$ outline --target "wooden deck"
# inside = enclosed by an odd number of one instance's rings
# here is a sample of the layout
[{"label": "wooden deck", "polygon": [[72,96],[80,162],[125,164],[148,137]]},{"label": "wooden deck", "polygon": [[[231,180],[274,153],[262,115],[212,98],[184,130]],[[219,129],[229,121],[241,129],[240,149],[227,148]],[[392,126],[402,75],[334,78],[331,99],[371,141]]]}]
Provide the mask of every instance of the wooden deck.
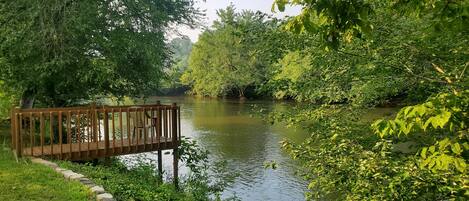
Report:
[{"label": "wooden deck", "polygon": [[47,146],[36,146],[23,149],[23,156],[46,157],[67,160],[87,160],[105,157],[132,154],[146,152],[159,151],[177,148],[177,145],[173,142],[171,138],[161,138],[159,142],[155,140],[154,142],[138,142],[140,143],[132,142],[129,143],[128,139],[118,140],[111,140],[109,143],[115,145],[106,152],[105,142],[101,141],[97,143],[93,142],[76,143],[68,144],[56,144]]},{"label": "wooden deck", "polygon": [[162,150],[173,149],[173,159],[174,177],[176,182],[178,171],[178,148],[181,139],[180,118],[180,108],[174,103],[170,105],[163,105],[158,102],[152,105],[116,106],[100,106],[92,105],[88,107],[53,108],[25,109],[13,108],[11,112],[11,126],[12,148],[18,157],[26,156],[56,158],[56,159],[80,161],[130,154],[157,151],[158,157],[158,170],[162,174]]}]

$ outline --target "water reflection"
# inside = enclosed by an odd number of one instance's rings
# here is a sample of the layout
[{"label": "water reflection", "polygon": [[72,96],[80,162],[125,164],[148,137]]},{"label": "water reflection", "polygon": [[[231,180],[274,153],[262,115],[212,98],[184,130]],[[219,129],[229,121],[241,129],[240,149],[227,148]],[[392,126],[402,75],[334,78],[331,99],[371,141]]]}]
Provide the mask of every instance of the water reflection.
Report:
[{"label": "water reflection", "polygon": [[[289,104],[266,101],[253,101],[241,102],[233,100],[204,99],[188,97],[151,97],[147,102],[155,102],[159,100],[163,103],[170,103],[175,102],[181,105],[182,129],[183,135],[195,138],[202,146],[210,151],[214,160],[224,159],[228,161],[228,171],[238,175],[233,185],[226,190],[224,197],[235,195],[244,200],[304,200],[305,182],[294,173],[296,164],[280,148],[279,142],[286,137],[295,141],[300,141],[306,137],[306,133],[299,130],[289,129],[279,126],[271,126],[256,115],[253,115],[253,110],[263,108],[265,112],[288,109]],[[274,170],[263,168],[265,161],[277,161],[279,169]]]}]

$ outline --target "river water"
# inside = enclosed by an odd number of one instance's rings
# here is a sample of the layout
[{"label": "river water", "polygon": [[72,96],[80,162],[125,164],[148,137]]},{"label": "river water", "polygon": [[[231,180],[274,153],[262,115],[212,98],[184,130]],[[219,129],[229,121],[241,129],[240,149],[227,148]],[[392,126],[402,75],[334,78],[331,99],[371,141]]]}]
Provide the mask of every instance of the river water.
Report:
[{"label": "river water", "polygon": [[[256,112],[261,110],[265,113],[273,111],[287,110],[292,107],[294,103],[285,102],[261,101],[248,101],[242,102],[235,100],[227,100],[189,97],[151,97],[146,103],[153,103],[159,100],[165,104],[174,102],[181,106],[181,127],[182,135],[193,138],[204,148],[210,151],[211,160],[224,160],[228,161],[227,171],[237,176],[234,181],[225,191],[222,197],[229,197],[234,195],[242,200],[283,200],[287,201],[296,200],[304,200],[304,193],[307,183],[295,174],[297,163],[281,150],[279,142],[286,138],[297,143],[307,137],[307,133],[298,129],[274,126],[263,120]],[[172,161],[169,154],[163,157],[165,171],[170,174]],[[276,170],[264,168],[264,162],[275,161],[278,165]]]}]

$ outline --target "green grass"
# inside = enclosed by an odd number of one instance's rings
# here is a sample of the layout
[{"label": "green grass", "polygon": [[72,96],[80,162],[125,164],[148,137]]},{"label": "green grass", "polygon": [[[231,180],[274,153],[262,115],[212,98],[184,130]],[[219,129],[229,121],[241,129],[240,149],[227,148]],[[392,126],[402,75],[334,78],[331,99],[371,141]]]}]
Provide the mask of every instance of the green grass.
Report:
[{"label": "green grass", "polygon": [[114,195],[117,200],[140,200],[144,201],[157,200],[195,200],[183,192],[178,192],[171,183],[158,183],[159,178],[155,175],[155,171],[149,166],[144,165],[134,169],[129,170],[120,162],[113,160],[108,166],[101,164],[96,165],[86,164],[82,164],[64,161],[57,161],[60,166],[85,175],[98,184],[103,186],[107,191]]},{"label": "green grass", "polygon": [[[14,156],[7,146],[0,141],[0,201],[21,200],[49,200],[64,201],[93,200],[93,197],[91,193],[86,187],[75,181],[66,181],[63,176],[57,173],[49,167],[37,164],[33,164],[27,159],[21,159],[17,162]],[[0,126],[0,133],[3,137],[8,136],[4,126]]]}]

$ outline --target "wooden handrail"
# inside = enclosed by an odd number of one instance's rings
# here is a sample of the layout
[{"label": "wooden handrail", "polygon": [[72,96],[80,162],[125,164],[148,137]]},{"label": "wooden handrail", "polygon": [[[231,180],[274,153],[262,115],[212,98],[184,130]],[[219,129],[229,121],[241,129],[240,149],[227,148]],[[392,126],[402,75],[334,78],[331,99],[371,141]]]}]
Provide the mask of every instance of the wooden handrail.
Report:
[{"label": "wooden handrail", "polygon": [[138,110],[140,108],[153,108],[172,109],[173,107],[177,107],[179,106],[171,105],[162,105],[154,104],[152,105],[140,105],[120,106],[109,106],[105,105],[101,106],[94,106],[92,105],[88,107],[71,107],[51,108],[39,108],[23,109],[15,108],[19,113],[40,112],[51,112],[53,113],[71,111],[82,111],[86,110],[95,109],[99,111],[106,111],[110,109],[125,109],[129,108],[132,111]]},{"label": "wooden handrail", "polygon": [[[24,109],[14,108],[11,112],[11,122],[12,148],[19,157],[25,155],[55,157],[61,159],[82,160],[150,151],[169,149],[177,149],[180,138],[180,107],[175,104],[165,106],[159,103],[151,105],[113,106],[98,106],[92,105],[88,107],[50,108],[42,108]],[[134,114],[141,119],[143,128],[131,119]]]}]

